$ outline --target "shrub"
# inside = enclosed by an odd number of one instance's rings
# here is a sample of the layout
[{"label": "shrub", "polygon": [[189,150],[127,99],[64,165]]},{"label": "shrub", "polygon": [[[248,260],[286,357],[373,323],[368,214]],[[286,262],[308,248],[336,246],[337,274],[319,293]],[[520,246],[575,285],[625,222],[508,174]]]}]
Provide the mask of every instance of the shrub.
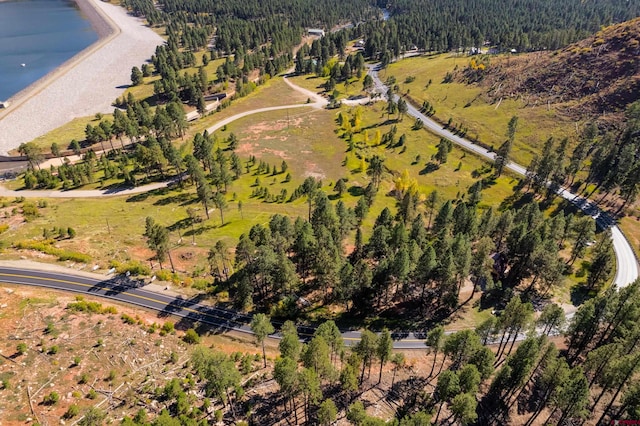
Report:
[{"label": "shrub", "polygon": [[42,402],[46,405],[53,405],[57,403],[59,401],[60,397],[58,393],[54,391],[52,391],[52,392],[45,396]]},{"label": "shrub", "polygon": [[161,281],[168,281],[173,283],[176,284],[180,282],[180,280],[177,274],[171,272],[171,271],[163,269],[157,272],[156,273],[156,278]]},{"label": "shrub", "polygon": [[132,317],[126,314],[122,314],[121,319],[127,324],[135,324],[136,322],[136,320]]},{"label": "shrub", "polygon": [[88,263],[91,261],[91,257],[83,253],[69,251],[57,248],[51,245],[53,241],[49,240],[43,241],[19,241],[13,244],[16,249],[35,250],[47,254],[53,255],[58,257],[58,260],[64,261],[69,260],[80,263]]},{"label": "shrub", "polygon": [[172,334],[175,332],[175,328],[173,323],[169,321],[168,321],[164,323],[162,327],[161,332],[162,335],[167,334]]},{"label": "shrub", "polygon": [[89,377],[87,373],[82,373],[80,377],[79,376],[78,384],[84,384],[88,383],[89,379]]},{"label": "shrub", "polygon": [[20,355],[24,355],[27,352],[28,348],[26,344],[27,343],[22,342],[17,345],[17,351]]},{"label": "shrub", "polygon": [[108,376],[107,375],[107,380],[111,382],[115,380],[116,376],[116,371],[114,370],[110,370]]},{"label": "shrub", "polygon": [[22,212],[24,216],[26,221],[30,221],[34,219],[39,216],[40,216],[37,206],[32,202],[25,202],[22,207]]},{"label": "shrub", "polygon": [[63,417],[66,419],[70,419],[78,415],[79,413],[79,406],[75,404],[73,404],[69,406],[68,410],[64,413]]},{"label": "shrub", "polygon": [[45,329],[45,334],[52,335],[54,335],[56,332],[55,326],[53,322],[49,321]]},{"label": "shrub", "polygon": [[120,262],[113,260],[110,263],[110,267],[115,268],[118,274],[125,274],[128,272],[132,275],[136,276],[139,275],[150,275],[151,271],[150,267],[137,261],[129,261],[125,263]]},{"label": "shrub", "polygon": [[68,304],[66,308],[74,312],[85,312],[101,314],[104,313],[117,313],[115,307],[103,307],[101,303],[97,302],[88,302],[84,300],[80,295],[76,299],[77,301]]},{"label": "shrub", "polygon": [[193,329],[191,328],[186,331],[184,336],[183,339],[186,343],[191,344],[198,344],[200,341],[200,337],[198,333]]}]

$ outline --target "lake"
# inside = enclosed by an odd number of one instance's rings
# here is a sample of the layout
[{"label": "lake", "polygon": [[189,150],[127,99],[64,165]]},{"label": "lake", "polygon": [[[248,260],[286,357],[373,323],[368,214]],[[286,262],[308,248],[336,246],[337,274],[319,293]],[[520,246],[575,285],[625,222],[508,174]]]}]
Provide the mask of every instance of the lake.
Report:
[{"label": "lake", "polygon": [[0,2],[0,101],[4,101],[55,69],[70,58],[98,40],[98,36],[87,19],[85,19],[72,0],[10,0]]}]

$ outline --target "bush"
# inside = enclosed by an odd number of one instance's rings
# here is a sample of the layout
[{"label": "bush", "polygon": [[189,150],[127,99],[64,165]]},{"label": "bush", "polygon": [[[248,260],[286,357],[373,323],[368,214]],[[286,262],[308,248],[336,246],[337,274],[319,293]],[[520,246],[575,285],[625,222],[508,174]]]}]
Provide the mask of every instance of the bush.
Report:
[{"label": "bush", "polygon": [[208,280],[199,278],[195,278],[197,279],[194,279],[191,285],[194,289],[203,291],[208,289],[210,284],[211,284]]},{"label": "bush", "polygon": [[200,343],[200,337],[198,333],[193,329],[191,328],[186,331],[184,336],[183,339],[186,343],[191,344],[196,344]]},{"label": "bush", "polygon": [[121,318],[126,324],[130,324],[131,325],[136,323],[136,320],[132,317],[126,314],[122,314]]},{"label": "bush", "polygon": [[168,270],[163,269],[155,273],[157,279],[161,281],[168,281],[177,284],[181,281],[180,280],[177,274],[172,272]]},{"label": "bush", "polygon": [[91,261],[91,257],[83,253],[69,251],[57,248],[51,245],[54,241],[48,240],[43,241],[19,241],[14,243],[14,247],[18,249],[35,250],[47,254],[53,255],[58,257],[58,260],[64,261],[69,260],[80,263],[88,263]]},{"label": "bush", "polygon": [[70,419],[78,415],[79,413],[79,406],[75,404],[73,404],[69,406],[68,410],[64,413],[63,417],[66,419]]},{"label": "bush", "polygon": [[55,326],[53,322],[49,321],[45,329],[45,334],[51,335],[55,335],[56,333],[56,331]]},{"label": "bush", "polygon": [[116,268],[116,272],[119,274],[126,274],[128,271],[132,276],[143,275],[150,275],[151,271],[150,267],[137,261],[129,261],[125,263],[120,262],[114,260],[110,261],[110,268]]},{"label": "bush", "polygon": [[17,345],[17,352],[21,355],[25,355],[28,349],[26,343],[22,342]]},{"label": "bush", "polygon": [[117,310],[111,306],[107,307],[103,307],[101,303],[97,302],[88,302],[83,299],[82,296],[77,296],[76,301],[68,304],[66,309],[76,312],[86,312],[100,314],[108,313],[113,314],[117,313]]},{"label": "bush", "polygon": [[175,328],[173,323],[169,321],[168,321],[164,323],[161,330],[161,335],[169,334],[173,334],[175,332]]},{"label": "bush", "polygon": [[110,370],[108,375],[107,378],[108,381],[113,382],[115,380],[116,376],[116,371],[114,370]]},{"label": "bush", "polygon": [[34,219],[40,215],[37,207],[34,203],[30,202],[25,202],[22,207],[22,212],[24,216],[26,221],[30,221]]},{"label": "bush", "polygon": [[53,405],[57,403],[59,401],[60,397],[58,393],[54,391],[52,391],[52,392],[45,396],[42,402],[46,405]]},{"label": "bush", "polygon": [[88,392],[87,397],[87,398],[93,400],[97,398],[97,392],[93,389],[92,389]]}]

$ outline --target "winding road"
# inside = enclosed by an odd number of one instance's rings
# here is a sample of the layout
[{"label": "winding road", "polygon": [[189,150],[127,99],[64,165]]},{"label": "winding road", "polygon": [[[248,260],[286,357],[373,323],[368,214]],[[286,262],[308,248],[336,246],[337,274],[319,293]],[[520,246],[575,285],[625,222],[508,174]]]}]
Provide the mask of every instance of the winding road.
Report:
[{"label": "winding road", "polygon": [[[190,299],[163,294],[142,288],[125,278],[92,278],[66,273],[50,272],[19,267],[8,267],[0,266],[0,282],[43,287],[88,294],[112,299],[159,311],[163,315],[172,315],[208,324],[215,330],[231,330],[252,334],[249,326],[250,316],[234,311],[208,305],[203,303],[202,296]],[[611,217],[588,200],[582,198],[562,188],[557,194],[573,203],[585,213],[594,218],[599,226],[610,229],[616,256],[617,268],[614,284],[623,288],[638,278],[638,264],[631,246]],[[79,198],[134,194],[165,187],[173,181],[169,181],[131,188],[99,190],[47,191],[13,191],[0,186],[0,196],[48,197],[59,198]],[[445,129],[439,124],[423,114],[408,103],[408,115],[421,119],[428,130],[461,146],[467,150],[490,160],[494,160],[495,154]],[[276,106],[251,110],[234,115],[208,128],[209,134],[239,118],[259,113],[277,110],[306,107],[321,108],[327,104],[326,100],[317,94],[297,86],[285,78],[286,83],[316,102],[311,103]],[[395,349],[413,349],[424,348],[424,336],[418,333],[401,332],[393,334]],[[374,80],[376,91],[383,94],[387,92],[387,88],[378,77],[376,68],[368,69]],[[359,331],[342,331],[346,344],[352,344],[360,339]],[[506,167],[517,175],[524,175],[527,169],[511,161]],[[300,335],[305,338],[313,333],[313,327],[299,327]]]},{"label": "winding road", "polygon": [[[639,273],[637,260],[630,244],[612,217],[588,200],[563,188],[558,191],[559,195],[573,204],[595,220],[598,226],[604,229],[610,229],[616,260],[616,274],[613,282],[619,288],[627,286],[638,278]],[[486,149],[450,132],[441,125],[422,113],[408,101],[408,115],[421,120],[426,128],[437,135],[448,139],[470,152],[492,161],[495,159],[495,153],[491,152]],[[374,81],[375,90],[382,95],[386,94],[388,89],[380,79],[378,75],[378,66],[373,66],[368,70]],[[510,161],[506,166],[509,170],[520,176],[526,175],[526,167]],[[399,95],[394,95],[397,102]]]}]

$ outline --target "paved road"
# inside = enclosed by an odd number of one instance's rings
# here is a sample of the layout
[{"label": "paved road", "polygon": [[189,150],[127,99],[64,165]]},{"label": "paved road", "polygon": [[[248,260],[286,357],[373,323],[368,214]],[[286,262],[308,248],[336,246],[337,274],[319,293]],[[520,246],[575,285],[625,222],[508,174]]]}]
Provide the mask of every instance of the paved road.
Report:
[{"label": "paved road", "polygon": [[[616,274],[613,282],[619,288],[627,286],[638,278],[639,273],[637,260],[630,244],[615,222],[613,218],[590,201],[563,188],[558,191],[558,194],[575,205],[594,219],[599,227],[610,230],[617,264]],[[467,150],[490,160],[495,160],[495,154],[480,146],[475,144],[468,140],[454,134],[435,121],[423,114],[408,102],[408,114],[421,120],[427,129],[440,136],[448,139]],[[375,89],[380,94],[386,94],[388,89],[380,79],[377,72],[377,65],[368,69],[374,81]],[[506,167],[513,172],[523,177],[526,173],[526,168],[514,162],[509,162]],[[399,96],[395,95],[396,102]]]},{"label": "paved road", "polygon": [[[215,331],[235,331],[252,334],[249,325],[252,316],[235,311],[212,306],[204,303],[204,296],[200,295],[190,299],[179,296],[175,297],[171,295],[154,292],[139,286],[137,282],[124,277],[111,276],[100,279],[74,275],[70,273],[61,273],[0,266],[0,282],[41,287],[86,294],[115,300],[158,311],[161,316],[175,316],[207,324]],[[402,333],[394,335],[394,349],[424,349],[424,340],[411,333]],[[343,336],[346,345],[351,345],[359,340],[361,334],[357,331],[343,331]],[[315,328],[309,327],[299,327],[299,333],[304,340],[313,334]],[[278,338],[276,334],[271,337]]]}]

